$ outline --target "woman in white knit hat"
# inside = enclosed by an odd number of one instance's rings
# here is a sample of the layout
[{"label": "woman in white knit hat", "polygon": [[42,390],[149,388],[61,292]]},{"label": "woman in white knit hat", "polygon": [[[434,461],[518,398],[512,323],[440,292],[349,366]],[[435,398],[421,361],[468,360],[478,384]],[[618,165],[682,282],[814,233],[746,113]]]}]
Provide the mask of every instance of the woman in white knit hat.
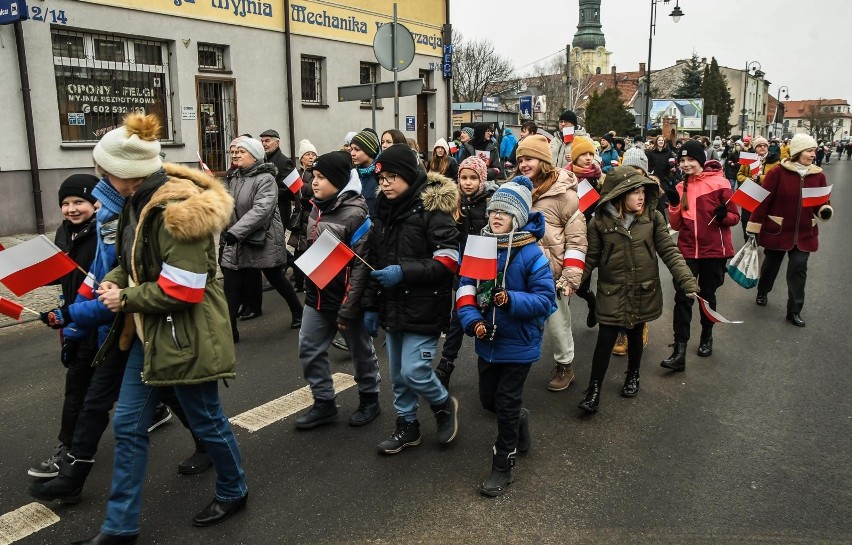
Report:
[{"label": "woman in white knit hat", "polygon": [[[288,221],[285,227],[290,233],[288,240],[288,245],[293,248],[294,259],[298,259],[307,249],[307,225],[312,207],[310,202],[313,197],[313,191],[311,186],[313,178],[312,166],[317,157],[317,151],[314,145],[307,138],[299,141],[297,168],[304,184],[298,195],[291,218],[281,218]],[[297,267],[293,267],[293,276],[295,292],[304,292],[304,273]]]},{"label": "woman in white knit hat", "polygon": [[157,116],[133,114],[126,117],[123,125],[104,135],[93,151],[96,168],[126,200],[119,219],[116,249],[118,267],[104,277],[97,291],[100,301],[118,316],[93,365],[98,365],[121,352],[127,353],[127,364],[113,420],[115,454],[112,481],[105,520],[98,535],[75,545],[109,545],[135,542],[140,531],[141,495],[147,466],[148,427],[160,396],[158,387],[172,385],[192,429],[204,442],[217,473],[215,499],[192,519],[196,526],[210,526],[227,518],[245,506],[248,495],[238,444],[218,398],[218,380],[235,378],[235,351],[230,336],[224,291],[216,280],[215,237],[227,223],[233,209],[233,201],[219,181],[199,170],[161,162],[159,140],[161,126]]}]

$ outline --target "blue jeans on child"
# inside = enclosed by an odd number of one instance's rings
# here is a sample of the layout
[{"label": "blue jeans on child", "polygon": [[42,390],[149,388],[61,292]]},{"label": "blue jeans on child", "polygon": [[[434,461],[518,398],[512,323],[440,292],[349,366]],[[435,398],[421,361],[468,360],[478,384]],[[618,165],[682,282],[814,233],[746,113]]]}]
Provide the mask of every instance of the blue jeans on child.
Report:
[{"label": "blue jeans on child", "polygon": [[449,394],[440,382],[432,369],[432,361],[437,353],[438,335],[426,335],[407,332],[386,332],[386,340],[388,356],[388,364],[394,391],[394,406],[397,414],[409,422],[416,420],[419,396],[423,398],[431,405],[442,405],[447,401]]},{"label": "blue jeans on child", "polygon": [[[139,521],[141,509],[142,489],[147,467],[149,441],[147,429],[159,400],[159,390],[145,384],[141,379],[144,355],[141,342],[136,340],[131,348],[113,421],[115,440],[114,466],[106,517],[101,529],[103,533],[114,535],[134,535],[139,533]],[[246,495],[247,489],[239,448],[229,422],[223,413],[218,394],[218,381],[176,386],[174,390],[193,431],[204,442],[217,473],[215,496],[218,501],[234,501]]]}]

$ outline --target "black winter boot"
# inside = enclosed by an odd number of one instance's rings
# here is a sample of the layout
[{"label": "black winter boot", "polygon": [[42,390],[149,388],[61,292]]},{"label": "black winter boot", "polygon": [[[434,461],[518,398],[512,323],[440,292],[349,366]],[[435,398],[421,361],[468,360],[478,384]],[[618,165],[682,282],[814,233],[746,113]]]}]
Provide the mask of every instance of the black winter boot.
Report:
[{"label": "black winter boot", "polygon": [[83,488],[88,475],[94,465],[94,460],[83,460],[75,458],[72,454],[66,453],[60,462],[58,477],[45,481],[35,481],[31,483],[29,490],[31,495],[35,498],[42,501],[50,501],[59,500],[64,503],[75,504],[81,501]]},{"label": "black winter boot", "polygon": [[519,435],[517,447],[518,452],[525,453],[529,451],[531,447],[531,437],[529,425],[529,411],[525,408],[521,408],[519,424]]},{"label": "black winter boot", "polygon": [[671,356],[660,363],[661,367],[680,372],[685,371],[685,363],[687,342],[675,342],[673,345],[673,352]]},{"label": "black winter boot", "polygon": [[600,400],[601,381],[597,380],[591,380],[586,390],[584,399],[580,401],[577,407],[591,413],[596,413]]},{"label": "black winter boot", "polygon": [[712,327],[708,329],[702,329],[700,340],[700,342],[697,353],[701,357],[708,357],[712,355],[713,345]]},{"label": "black winter boot", "polygon": [[457,417],[458,409],[458,402],[456,398],[452,396],[448,396],[448,398],[443,405],[433,405],[431,408],[435,416],[437,425],[437,434],[438,442],[442,444],[448,444],[454,440],[458,431],[458,421]]},{"label": "black winter boot", "polygon": [[454,360],[442,357],[436,367],[435,372],[436,375],[443,386],[448,389],[451,375],[455,369]]},{"label": "black winter boot", "polygon": [[370,423],[379,415],[381,411],[377,393],[364,393],[359,395],[360,402],[358,408],[352,414],[349,420],[349,424],[356,427],[363,426]]},{"label": "black winter boot", "polygon": [[496,497],[505,493],[508,486],[513,482],[514,478],[515,452],[510,453],[497,451],[493,446],[493,455],[491,472],[485,480],[480,486],[480,490],[482,495],[490,497]]},{"label": "black winter boot", "polygon": [[127,535],[119,536],[102,533],[98,533],[98,534],[89,539],[72,542],[72,545],[123,545],[135,543],[138,538],[138,534],[134,535]]},{"label": "black winter boot", "polygon": [[411,422],[407,422],[404,417],[397,417],[395,430],[391,436],[377,446],[379,452],[385,454],[397,454],[406,447],[411,446],[418,446],[421,442],[421,438],[419,426],[419,422],[415,420]]},{"label": "black winter boot", "polygon": [[302,430],[311,429],[324,424],[333,422],[337,420],[339,414],[336,404],[336,398],[329,400],[315,400],[313,405],[309,412],[299,417],[295,421],[295,427]]},{"label": "black winter boot", "polygon": [[630,398],[634,397],[638,394],[639,386],[639,369],[628,369],[626,373],[626,378],[621,392],[621,396]]},{"label": "black winter boot", "polygon": [[179,463],[178,469],[178,473],[182,475],[190,475],[199,474],[209,469],[212,465],[212,461],[207,453],[205,444],[194,433],[190,433],[195,443],[195,451],[191,456]]}]

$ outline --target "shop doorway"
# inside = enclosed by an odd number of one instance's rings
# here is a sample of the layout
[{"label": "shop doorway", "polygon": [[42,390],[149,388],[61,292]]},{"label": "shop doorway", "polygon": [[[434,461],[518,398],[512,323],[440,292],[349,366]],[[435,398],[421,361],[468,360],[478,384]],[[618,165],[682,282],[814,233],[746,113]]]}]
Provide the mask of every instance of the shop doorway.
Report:
[{"label": "shop doorway", "polygon": [[229,167],[230,161],[228,145],[237,135],[237,105],[234,79],[215,79],[198,77],[196,81],[197,111],[199,138],[199,151],[203,160],[214,173],[221,174]]}]

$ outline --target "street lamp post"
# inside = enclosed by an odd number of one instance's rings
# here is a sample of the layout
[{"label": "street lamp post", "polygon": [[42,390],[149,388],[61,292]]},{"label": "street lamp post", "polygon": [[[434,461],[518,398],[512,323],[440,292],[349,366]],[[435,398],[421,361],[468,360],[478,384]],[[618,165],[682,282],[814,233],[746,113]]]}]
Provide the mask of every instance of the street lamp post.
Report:
[{"label": "street lamp post", "polygon": [[776,109],[774,113],[773,120],[773,129],[775,133],[774,137],[778,137],[778,127],[777,125],[778,111],[781,107],[780,102],[781,91],[783,90],[785,94],[785,101],[790,99],[788,86],[780,86],[777,93],[776,104]]},{"label": "street lamp post", "polygon": [[[655,33],[657,8],[657,5],[660,0],[651,0],[651,13],[649,35],[649,45],[647,62],[645,87],[644,110],[642,133],[643,137],[647,137],[648,127],[650,123],[650,106],[651,84],[651,68],[652,46],[653,37]],[[676,5],[670,15],[675,23],[679,22],[684,13],[679,6],[679,0],[676,0]],[[669,4],[670,0],[661,0],[664,5]]]},{"label": "street lamp post", "polygon": [[[752,66],[753,64],[757,65],[756,72],[760,72],[762,67],[758,61],[751,61],[747,63],[744,75],[743,92],[743,102],[741,112],[741,120],[740,124],[742,136],[745,136],[747,129],[748,118],[747,117],[748,110],[746,102],[747,100],[747,93],[749,72],[753,69]],[[756,108],[755,110],[755,116],[756,114]]]}]

